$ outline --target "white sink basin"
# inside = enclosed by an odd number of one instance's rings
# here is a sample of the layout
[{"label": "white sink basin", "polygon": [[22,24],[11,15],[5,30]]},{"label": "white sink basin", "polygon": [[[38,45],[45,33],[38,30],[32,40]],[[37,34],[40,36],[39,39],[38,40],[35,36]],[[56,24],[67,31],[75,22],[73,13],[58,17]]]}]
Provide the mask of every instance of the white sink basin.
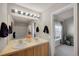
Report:
[{"label": "white sink basin", "polygon": [[18,44],[15,44],[13,48],[17,49],[21,49],[25,48],[29,45],[31,45],[37,42],[41,42],[41,40],[36,39],[31,41],[23,40],[17,40],[13,42]]},{"label": "white sink basin", "polygon": [[13,47],[16,49],[22,49],[26,47],[28,45],[23,44],[19,44]]}]

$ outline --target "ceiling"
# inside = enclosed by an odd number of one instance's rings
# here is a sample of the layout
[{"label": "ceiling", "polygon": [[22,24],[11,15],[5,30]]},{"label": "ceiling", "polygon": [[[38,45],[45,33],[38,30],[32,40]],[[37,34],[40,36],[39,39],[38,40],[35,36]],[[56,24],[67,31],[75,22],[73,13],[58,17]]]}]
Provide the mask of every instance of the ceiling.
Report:
[{"label": "ceiling", "polygon": [[57,7],[58,7],[62,5],[68,5],[70,3],[15,3],[17,4],[24,7],[34,10],[40,12],[42,12],[51,7],[54,7],[52,8]]},{"label": "ceiling", "polygon": [[71,17],[73,17],[73,8],[70,9],[58,14],[59,15],[56,15],[59,20],[62,21],[63,21]]},{"label": "ceiling", "polygon": [[24,7],[29,8],[36,11],[41,12],[49,8],[52,4],[53,3],[18,3],[18,5],[20,5]]}]

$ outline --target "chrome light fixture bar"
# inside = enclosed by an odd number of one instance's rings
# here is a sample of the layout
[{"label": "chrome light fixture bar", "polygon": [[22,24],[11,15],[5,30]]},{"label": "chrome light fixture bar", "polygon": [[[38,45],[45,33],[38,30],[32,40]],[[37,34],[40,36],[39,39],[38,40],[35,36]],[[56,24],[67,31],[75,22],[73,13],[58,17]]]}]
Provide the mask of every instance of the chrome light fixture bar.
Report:
[{"label": "chrome light fixture bar", "polygon": [[11,12],[14,13],[20,14],[26,16],[37,18],[40,18],[40,15],[38,14],[33,13],[29,12],[25,12],[15,9],[11,9]]}]

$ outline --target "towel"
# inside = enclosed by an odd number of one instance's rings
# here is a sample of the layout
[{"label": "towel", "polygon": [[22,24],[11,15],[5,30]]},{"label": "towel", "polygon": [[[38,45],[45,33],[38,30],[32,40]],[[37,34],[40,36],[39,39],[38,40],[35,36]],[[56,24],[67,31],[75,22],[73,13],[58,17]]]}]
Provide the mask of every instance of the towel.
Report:
[{"label": "towel", "polygon": [[45,26],[43,32],[49,34],[49,31],[48,26]]},{"label": "towel", "polygon": [[8,29],[7,25],[3,22],[1,24],[0,33],[0,37],[7,37],[8,35]]},{"label": "towel", "polygon": [[36,27],[36,32],[39,32],[39,27]]}]

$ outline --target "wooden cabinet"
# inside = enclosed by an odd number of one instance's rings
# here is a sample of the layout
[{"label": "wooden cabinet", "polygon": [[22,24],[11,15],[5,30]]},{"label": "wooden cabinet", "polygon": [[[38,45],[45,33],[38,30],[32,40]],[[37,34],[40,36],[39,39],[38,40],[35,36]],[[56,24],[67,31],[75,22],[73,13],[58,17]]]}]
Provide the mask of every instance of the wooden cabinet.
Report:
[{"label": "wooden cabinet", "polygon": [[13,56],[48,56],[48,43],[45,43],[43,44],[31,47],[21,50],[11,53],[10,53],[6,55]]},{"label": "wooden cabinet", "polygon": [[48,56],[49,52],[47,51],[49,51],[48,46],[49,48],[48,44],[43,44],[45,45],[41,45],[41,55],[44,56]]},{"label": "wooden cabinet", "polygon": [[48,56],[48,44],[46,42],[45,44],[39,45],[35,47],[34,48],[34,56]]},{"label": "wooden cabinet", "polygon": [[37,45],[39,46],[34,47],[34,56],[41,56],[41,46]]},{"label": "wooden cabinet", "polygon": [[33,54],[34,51],[33,48],[30,48],[26,49],[14,52],[8,55],[11,56],[33,56],[34,52]]}]

